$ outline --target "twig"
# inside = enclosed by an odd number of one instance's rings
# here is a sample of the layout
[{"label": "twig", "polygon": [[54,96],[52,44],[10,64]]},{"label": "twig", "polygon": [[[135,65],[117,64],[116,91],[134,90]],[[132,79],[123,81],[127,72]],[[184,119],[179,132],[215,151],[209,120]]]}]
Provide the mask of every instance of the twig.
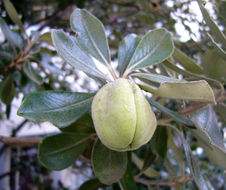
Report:
[{"label": "twig", "polygon": [[0,136],[0,142],[2,142],[7,145],[11,146],[22,147],[28,147],[37,145],[42,139],[43,138],[35,137],[10,137]]},{"label": "twig", "polygon": [[81,154],[79,157],[80,160],[86,163],[91,164],[91,160],[87,158]]},{"label": "twig", "polygon": [[190,175],[186,175],[184,176],[178,177],[171,181],[165,181],[161,180],[157,181],[148,180],[139,178],[135,178],[135,181],[142,184],[149,186],[150,185],[168,186],[172,187],[178,184],[183,183],[190,180],[193,180]]},{"label": "twig", "polygon": [[17,132],[29,121],[27,120],[25,120],[22,122],[14,129],[12,131],[11,137],[15,137]]}]

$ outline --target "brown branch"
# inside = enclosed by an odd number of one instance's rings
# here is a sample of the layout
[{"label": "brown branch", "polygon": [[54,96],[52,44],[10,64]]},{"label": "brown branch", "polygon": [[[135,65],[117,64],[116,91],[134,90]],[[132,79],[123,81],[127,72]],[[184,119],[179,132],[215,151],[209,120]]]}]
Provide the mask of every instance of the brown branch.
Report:
[{"label": "brown branch", "polygon": [[171,181],[166,181],[162,180],[156,181],[148,180],[135,177],[135,181],[142,184],[149,186],[150,185],[166,186],[168,186],[172,187],[178,184],[183,183],[187,181],[193,180],[190,175],[186,175],[184,176],[178,177]]},{"label": "brown branch", "polygon": [[10,70],[16,66],[18,66],[18,65],[23,63],[25,61],[31,57],[29,54],[29,52],[33,46],[34,45],[36,44],[37,40],[33,41],[30,41],[29,37],[27,40],[27,45],[24,50],[19,53],[12,61],[11,63],[0,70],[0,74],[6,73],[10,71]]},{"label": "brown branch", "polygon": [[[194,103],[196,104],[192,104],[178,112],[178,114],[184,115],[185,116],[191,113],[200,109],[206,105],[206,103]],[[173,118],[167,117],[164,118],[157,121],[158,122],[158,126],[159,125],[166,123],[167,123],[173,120]],[[225,93],[221,95],[216,98],[216,100],[217,104],[218,104],[226,99],[226,93]]]},{"label": "brown branch", "polygon": [[79,157],[80,160],[86,163],[91,164],[91,160],[87,158],[81,154]]},{"label": "brown branch", "polygon": [[10,137],[0,136],[0,142],[1,142],[7,145],[14,147],[16,146],[17,147],[26,147],[35,146],[39,144],[39,143],[42,139],[43,138],[35,137]]},{"label": "brown branch", "polygon": [[[23,121],[14,129],[12,131],[11,137],[15,137],[18,131],[20,131],[20,130],[28,121],[29,120],[25,120]],[[8,145],[6,144],[5,144],[1,147],[0,151],[0,155],[1,157],[2,153],[6,150]]]}]

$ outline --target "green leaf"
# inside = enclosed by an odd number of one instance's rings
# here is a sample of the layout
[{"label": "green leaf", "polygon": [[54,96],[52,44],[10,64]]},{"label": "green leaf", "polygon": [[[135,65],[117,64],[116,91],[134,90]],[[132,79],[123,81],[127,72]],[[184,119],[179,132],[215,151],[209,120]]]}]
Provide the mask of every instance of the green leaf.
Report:
[{"label": "green leaf", "polygon": [[23,70],[27,76],[29,78],[34,82],[39,85],[41,85],[43,82],[43,78],[36,72],[38,71],[35,71],[31,65],[31,64],[30,62],[26,62],[23,66]]},{"label": "green leaf", "polygon": [[199,134],[199,139],[208,143],[209,144],[215,145],[221,147],[223,150],[224,148],[224,144],[223,137],[220,131],[218,124],[217,118],[215,113],[212,107],[209,105],[210,106],[205,106],[205,107],[195,112],[190,115],[191,120],[193,121],[198,130],[192,131],[195,133]]},{"label": "green leaf", "polygon": [[[12,59],[13,59],[13,58],[12,54],[7,51],[4,51],[0,50],[0,58],[3,59],[10,59],[8,60]],[[4,65],[3,62],[1,62],[1,67],[4,67],[2,65]],[[0,60],[1,61],[3,60]]]},{"label": "green leaf", "polygon": [[226,112],[226,104],[220,103],[222,104],[219,104],[216,106],[214,108],[219,115],[222,122],[223,121],[226,125],[226,116],[225,118]]},{"label": "green leaf", "polygon": [[93,15],[87,11],[86,10],[82,10],[77,8],[73,12],[70,19],[71,27],[74,32],[76,32],[76,37],[80,46],[94,57],[103,64],[107,66],[110,64],[110,53],[107,40],[105,33],[103,24]]},{"label": "green leaf", "polygon": [[70,64],[76,68],[89,74],[98,77],[105,79],[107,79],[106,78],[103,73],[99,70],[97,68],[91,57],[89,56],[80,48],[75,39],[69,36],[65,33],[62,31],[56,30],[52,30],[52,34],[51,32],[53,43],[58,53],[66,62]]},{"label": "green leaf", "polygon": [[17,12],[15,8],[11,2],[10,0],[3,0],[5,8],[6,9],[9,16],[14,23],[18,25],[21,31],[24,31],[24,28],[22,23]]},{"label": "green leaf", "polygon": [[181,65],[187,70],[191,72],[199,74],[203,74],[203,70],[196,62],[181,51],[177,48],[176,47],[173,54],[173,58]]},{"label": "green leaf", "polygon": [[184,164],[183,156],[182,151],[180,148],[179,146],[178,148],[178,143],[175,143],[174,138],[169,129],[168,130],[168,146],[173,152],[175,156],[179,163],[181,169],[183,170]]},{"label": "green leaf", "polygon": [[182,140],[185,152],[186,157],[190,171],[196,184],[199,188],[201,190],[208,190],[208,188],[206,182],[203,177],[200,171],[200,169],[197,161],[193,156],[189,145],[185,139],[183,137]]},{"label": "green leaf", "polygon": [[86,114],[81,117],[76,121],[67,127],[60,128],[61,131],[71,133],[95,133],[95,131],[91,115],[87,113],[88,114]]},{"label": "green leaf", "polygon": [[144,36],[142,38],[137,46],[137,47],[128,65],[127,70],[129,71],[126,71],[127,73],[135,70],[143,68],[148,67],[155,64],[160,63],[169,57],[173,53],[174,47],[172,39],[170,34],[166,29],[162,28],[161,29],[157,29],[149,32]]},{"label": "green leaf", "polygon": [[41,91],[27,96],[20,107],[17,114],[34,122],[40,122],[49,121],[55,125],[59,127],[64,127],[69,125],[74,122],[85,113],[90,110],[91,104],[94,94],[95,93],[87,93],[71,92],[49,91]]},{"label": "green leaf", "polygon": [[182,134],[179,130],[175,130],[175,131],[180,138],[181,138],[185,153],[187,162],[190,170],[191,175],[192,175],[194,180],[196,184],[200,190],[208,190],[207,184],[205,179],[203,177],[200,171],[200,169],[198,163],[192,154],[192,152],[188,143],[184,137],[183,132]]},{"label": "green leaf", "polygon": [[78,190],[98,190],[100,188],[105,186],[106,185],[101,184],[99,180],[96,178],[89,180],[84,183],[80,186]]},{"label": "green leaf", "polygon": [[38,157],[42,164],[49,169],[54,170],[61,170],[66,168],[73,164],[80,154],[84,151],[88,144],[89,136],[84,134],[73,134],[61,133],[59,134],[53,135],[45,137],[40,143],[39,145],[38,152]]},{"label": "green leaf", "polygon": [[173,83],[176,82],[187,82],[184,80],[177,79],[175,78],[167,77],[163,75],[161,75],[150,73],[135,73],[130,75],[136,77],[143,79],[149,80],[160,84],[162,83],[169,82]]},{"label": "green leaf", "polygon": [[14,32],[11,30],[10,29],[4,20],[0,17],[0,28],[1,28],[3,33],[5,37],[13,47],[14,46],[21,48],[23,47],[23,41],[21,37],[18,33]]},{"label": "green leaf", "polygon": [[207,102],[216,103],[215,100],[214,94],[211,88],[207,82],[203,80],[199,81],[193,81],[189,82],[181,80],[181,81],[167,77],[153,74],[139,73],[133,74],[133,76],[137,76],[137,77],[160,83],[160,87],[156,88],[150,85],[143,84],[139,84],[140,87],[144,90],[159,96],[168,98],[177,99],[184,99],[196,101],[200,101]]},{"label": "green leaf", "polygon": [[135,34],[128,34],[120,43],[118,53],[118,63],[120,72],[120,76],[122,76],[133,55],[135,51],[137,46],[139,43],[141,39],[141,37],[140,37]]},{"label": "green leaf", "polygon": [[198,3],[202,13],[205,21],[208,26],[210,27],[210,31],[212,32],[213,36],[218,43],[222,43],[224,48],[226,48],[226,39],[224,35],[221,31],[217,25],[210,16],[208,12],[203,5],[202,0],[198,0]]},{"label": "green leaf", "polygon": [[153,154],[152,147],[149,145],[146,149],[145,155],[144,158],[144,163],[142,169],[142,171],[144,171],[153,163],[156,158],[156,154],[154,152]]},{"label": "green leaf", "polygon": [[110,185],[118,181],[122,178],[126,170],[127,164],[127,156],[126,152],[119,152],[111,150],[105,147],[98,139],[94,146],[92,153],[92,166],[95,174],[98,179],[104,184]]},{"label": "green leaf", "polygon": [[8,105],[9,104],[10,104],[13,99],[15,95],[15,89],[13,79],[11,75],[8,75],[8,76],[3,82],[1,86],[0,93],[0,98],[3,103]]},{"label": "green leaf", "polygon": [[192,127],[194,126],[193,122],[191,121],[187,118],[167,108],[160,104],[155,101],[154,101],[149,98],[148,101],[151,105],[155,107],[161,111],[174,119],[179,122],[189,126]]},{"label": "green leaf", "polygon": [[52,46],[53,46],[53,44],[51,36],[51,32],[47,32],[39,36],[38,41],[44,42]]},{"label": "green leaf", "polygon": [[226,169],[226,150],[224,146],[224,139],[219,129],[217,118],[215,113],[211,106],[207,106],[191,114],[191,119],[194,123],[198,130],[194,130],[193,133],[205,150],[206,153],[208,157],[211,161],[224,169]]},{"label": "green leaf", "polygon": [[221,56],[222,59],[226,60],[226,53],[215,41],[212,37],[212,36],[208,34],[208,35],[212,42],[214,46],[214,50],[215,49],[217,54],[220,56]]},{"label": "green leaf", "polygon": [[226,83],[226,61],[221,58],[214,50],[209,50],[204,53],[202,57],[202,65],[207,76],[211,77],[218,80],[222,81]]},{"label": "green leaf", "polygon": [[134,180],[132,173],[132,165],[131,156],[131,152],[128,152],[128,157],[127,168],[125,173],[122,179],[120,179],[120,186],[122,190],[138,190],[138,188]]},{"label": "green leaf", "polygon": [[154,143],[154,146],[158,154],[164,159],[166,155],[167,151],[167,147],[168,135],[166,127],[164,127],[160,126],[159,128],[158,126],[154,134],[152,142]]},{"label": "green leaf", "polygon": [[217,88],[220,88],[221,90],[221,84],[216,80],[209,78],[205,76],[192,73],[188,71],[182,69],[178,67],[173,63],[169,60],[166,60],[164,63],[165,66],[171,69],[176,72],[188,77],[192,77],[196,79],[200,79],[198,80],[202,79],[206,80],[206,81]]},{"label": "green leaf", "polygon": [[144,161],[139,158],[135,153],[132,153],[132,159],[135,164],[138,168],[138,169],[142,170],[139,172],[142,173],[148,177],[152,178],[155,177],[159,177],[160,175],[160,173],[154,169],[148,166],[149,167],[143,168],[144,164]]}]

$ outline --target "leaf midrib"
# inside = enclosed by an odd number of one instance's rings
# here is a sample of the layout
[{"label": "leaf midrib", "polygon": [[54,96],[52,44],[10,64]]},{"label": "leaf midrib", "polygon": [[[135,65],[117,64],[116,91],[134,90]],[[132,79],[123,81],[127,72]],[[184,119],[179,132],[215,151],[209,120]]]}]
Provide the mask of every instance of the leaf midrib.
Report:
[{"label": "leaf midrib", "polygon": [[[68,51],[67,47],[62,47],[63,50],[69,54],[69,56],[70,56],[78,62],[78,63],[87,67],[93,71],[95,71],[99,76],[100,74],[100,76],[105,78],[103,74],[93,66],[93,67],[88,64],[87,64],[81,60],[77,59],[70,51]],[[71,40],[73,45],[73,39],[72,41],[70,37],[70,42]],[[79,45],[78,48],[80,48]]]},{"label": "leaf midrib", "polygon": [[93,39],[92,36],[89,31],[87,27],[87,25],[85,21],[85,20],[84,18],[83,26],[86,32],[88,37],[90,40],[96,51],[103,61],[106,66],[110,65],[109,64],[107,60],[105,58],[102,53],[99,49],[97,44],[96,43]]},{"label": "leaf midrib", "polygon": [[36,112],[34,113],[41,113],[39,112],[44,113],[46,113],[60,111],[61,109],[65,109],[63,111],[66,109],[77,105],[86,103],[92,99],[94,98],[92,97],[89,98],[84,100],[76,103],[60,107],[55,108],[51,108],[47,110],[30,111],[24,112],[22,113],[27,113],[25,114],[30,113]]},{"label": "leaf midrib", "polygon": [[[166,31],[165,33],[161,39],[159,44],[158,42],[158,46],[157,44],[156,47],[153,48],[150,53],[148,53],[142,58],[137,62],[130,67],[130,70],[132,70],[138,65],[144,61],[144,60],[153,55],[162,43],[162,42],[167,35]],[[129,65],[133,64],[131,62],[133,59],[135,55],[136,51],[139,47],[139,45],[138,45],[133,55],[133,56],[130,61]]]},{"label": "leaf midrib", "polygon": [[73,145],[66,146],[62,148],[55,151],[52,151],[46,154],[43,155],[45,156],[52,156],[58,154],[58,153],[62,153],[71,149],[80,144],[81,144],[89,139],[90,137],[89,136],[87,137],[82,139],[72,144]]}]

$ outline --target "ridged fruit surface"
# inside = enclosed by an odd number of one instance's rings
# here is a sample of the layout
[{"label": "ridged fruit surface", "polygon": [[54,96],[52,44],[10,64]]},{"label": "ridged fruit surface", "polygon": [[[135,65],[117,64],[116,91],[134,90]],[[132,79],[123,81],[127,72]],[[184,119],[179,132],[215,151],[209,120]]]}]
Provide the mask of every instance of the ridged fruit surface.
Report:
[{"label": "ridged fruit surface", "polygon": [[151,139],[156,128],[156,118],[152,110],[150,105],[143,94],[141,90],[133,81],[126,79],[121,78],[107,84],[101,88],[95,96],[92,105],[92,116],[96,132],[102,143],[109,148],[113,150],[120,151],[125,151],[132,150],[136,149],[145,144]]}]

